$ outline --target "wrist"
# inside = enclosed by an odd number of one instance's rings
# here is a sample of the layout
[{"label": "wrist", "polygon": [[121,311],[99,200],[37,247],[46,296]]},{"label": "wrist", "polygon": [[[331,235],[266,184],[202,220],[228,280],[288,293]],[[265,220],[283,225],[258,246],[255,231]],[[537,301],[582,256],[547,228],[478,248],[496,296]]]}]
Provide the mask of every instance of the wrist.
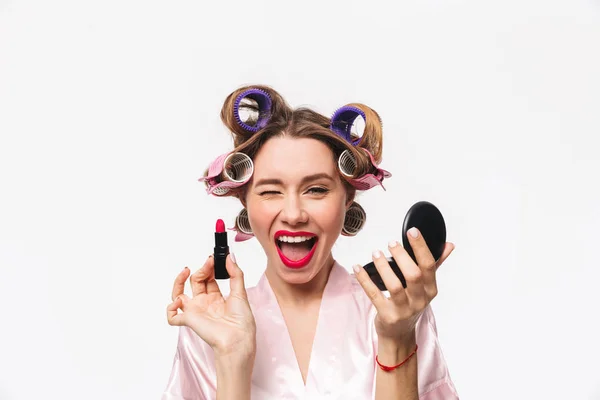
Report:
[{"label": "wrist", "polygon": [[413,330],[413,333],[402,337],[392,339],[390,338],[378,338],[378,358],[381,363],[385,365],[395,365],[406,359],[416,348],[416,335]]},{"label": "wrist", "polygon": [[242,362],[242,361],[250,358],[254,358],[255,354],[255,347],[250,345],[245,346],[240,346],[235,348],[225,349],[219,349],[213,348],[215,359],[221,359],[228,362]]},{"label": "wrist", "polygon": [[214,349],[215,358],[215,362],[217,366],[221,365],[227,368],[245,368],[249,365],[253,364],[255,359],[256,349],[255,343],[248,342],[250,343],[241,343],[233,347],[225,349]]},{"label": "wrist", "polygon": [[253,366],[255,358],[249,356],[241,357],[228,356],[224,357],[215,357],[215,366],[218,373],[220,369],[223,372],[246,371],[251,370]]},{"label": "wrist", "polygon": [[217,355],[215,353],[215,364],[218,384],[222,387],[245,387],[249,390],[255,358],[254,354],[239,354]]},{"label": "wrist", "polygon": [[251,335],[249,334],[242,340],[233,341],[231,344],[228,340],[224,343],[217,343],[212,347],[215,354],[215,359],[222,358],[223,360],[234,361],[241,361],[245,359],[254,357],[256,350],[256,339],[255,335]]}]

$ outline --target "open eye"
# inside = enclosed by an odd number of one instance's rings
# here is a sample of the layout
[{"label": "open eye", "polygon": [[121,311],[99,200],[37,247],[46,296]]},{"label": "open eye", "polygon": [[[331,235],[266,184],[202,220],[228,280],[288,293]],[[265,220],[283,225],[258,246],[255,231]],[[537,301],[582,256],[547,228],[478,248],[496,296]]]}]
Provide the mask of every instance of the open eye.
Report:
[{"label": "open eye", "polygon": [[324,194],[329,192],[329,189],[322,187],[313,187],[309,189],[308,192],[312,194]]}]

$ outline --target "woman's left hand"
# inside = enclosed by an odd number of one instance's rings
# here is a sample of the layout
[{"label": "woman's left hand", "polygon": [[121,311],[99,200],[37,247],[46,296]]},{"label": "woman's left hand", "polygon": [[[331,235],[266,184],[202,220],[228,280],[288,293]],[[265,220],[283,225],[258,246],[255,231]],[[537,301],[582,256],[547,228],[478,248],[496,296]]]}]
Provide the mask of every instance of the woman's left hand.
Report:
[{"label": "woman's left hand", "polygon": [[[436,262],[420,232],[415,228],[410,229],[407,236],[418,263],[414,262],[402,245],[397,242],[390,242],[389,247],[392,256],[405,277],[407,285],[406,289],[391,268],[383,253],[379,251],[373,252],[373,260],[377,270],[390,294],[389,298],[384,295],[371,280],[367,272],[360,265],[355,273],[357,279],[377,310],[377,315],[375,319],[375,326],[379,338],[396,342],[405,340],[414,336],[416,324],[421,314],[438,292],[436,280],[436,271],[455,248],[454,244],[447,242],[440,259]],[[415,238],[412,234],[416,234]]]}]

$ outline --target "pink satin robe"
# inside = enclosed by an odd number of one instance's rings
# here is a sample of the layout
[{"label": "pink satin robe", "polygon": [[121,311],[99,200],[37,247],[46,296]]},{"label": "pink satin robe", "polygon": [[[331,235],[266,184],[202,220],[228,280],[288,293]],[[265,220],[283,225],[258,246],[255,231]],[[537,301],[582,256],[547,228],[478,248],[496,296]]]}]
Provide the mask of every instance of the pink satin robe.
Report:
[{"label": "pink satin robe", "polygon": [[[375,388],[377,337],[374,325],[376,310],[356,279],[337,263],[333,267],[324,291],[305,385],[303,381],[284,319],[275,296],[265,275],[260,278],[257,286],[247,289],[249,301],[255,317],[257,329],[257,347],[251,387],[251,399],[256,400],[295,399],[312,400],[327,399],[362,400],[374,398]],[[213,349],[188,327],[181,327],[171,375],[161,400],[211,400],[216,398],[216,374]],[[420,400],[457,400],[458,396],[450,376],[438,342],[434,316],[429,306],[424,312],[417,325],[418,361],[418,383]]]}]

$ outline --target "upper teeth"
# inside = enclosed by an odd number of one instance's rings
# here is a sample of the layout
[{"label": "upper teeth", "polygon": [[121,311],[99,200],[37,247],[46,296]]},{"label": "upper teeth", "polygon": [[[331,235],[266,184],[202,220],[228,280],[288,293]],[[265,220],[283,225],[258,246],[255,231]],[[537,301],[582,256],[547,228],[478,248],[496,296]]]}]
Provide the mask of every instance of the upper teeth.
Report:
[{"label": "upper teeth", "polygon": [[279,241],[291,243],[297,243],[306,241],[312,239],[312,237],[308,236],[279,236],[278,239]]}]

